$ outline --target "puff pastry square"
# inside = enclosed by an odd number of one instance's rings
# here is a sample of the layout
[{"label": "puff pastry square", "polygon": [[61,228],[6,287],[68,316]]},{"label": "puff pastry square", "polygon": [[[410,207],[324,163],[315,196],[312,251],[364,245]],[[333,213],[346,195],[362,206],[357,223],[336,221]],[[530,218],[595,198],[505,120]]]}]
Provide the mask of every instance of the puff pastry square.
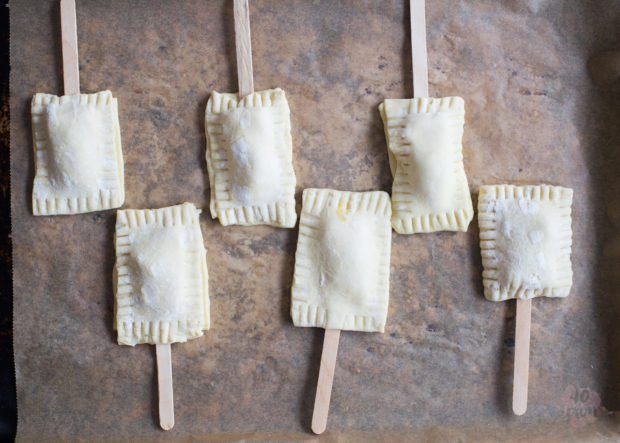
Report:
[{"label": "puff pastry square", "polygon": [[572,283],[572,270],[570,258],[572,241],[571,218],[572,189],[548,185],[528,186],[497,185],[480,187],[478,204],[480,233],[480,243],[483,265],[483,278],[484,294],[487,299],[494,301],[501,301],[514,298],[527,299],[541,296],[552,297],[566,297],[569,293]]},{"label": "puff pastry square", "polygon": [[380,191],[368,192],[349,192],[326,189],[306,189],[303,193],[303,201],[292,288],[291,316],[295,325],[300,326],[372,332],[383,332],[388,311],[391,237],[390,217],[391,213],[389,194]]},{"label": "puff pastry square", "polygon": [[459,97],[439,98],[387,99],[379,105],[379,110],[383,121],[387,141],[390,166],[394,178],[392,194],[392,225],[395,231],[402,234],[441,231],[466,231],[473,216],[473,208],[463,163],[462,150],[462,139],[464,120],[464,100]]},{"label": "puff pastry square", "polygon": [[115,317],[114,326],[118,333],[118,344],[133,345],[141,343],[166,344],[185,341],[201,336],[210,326],[206,255],[199,223],[199,211],[191,203],[151,210],[118,210],[115,239],[116,259],[114,280],[115,286]]},{"label": "puff pastry square", "polygon": [[31,111],[34,143],[35,175],[33,190],[33,215],[75,214],[121,207],[124,201],[124,175],[117,101],[109,90],[92,94],[79,94],[59,97],[51,94],[37,93],[31,103]]},{"label": "puff pastry square", "polygon": [[219,218],[222,225],[250,225],[265,224],[280,227],[294,227],[297,218],[294,195],[296,181],[292,163],[292,142],[290,124],[290,111],[283,89],[275,89],[252,93],[240,100],[236,94],[213,92],[207,104],[206,113],[206,123],[207,143],[206,158],[211,191],[210,211],[213,218]]}]

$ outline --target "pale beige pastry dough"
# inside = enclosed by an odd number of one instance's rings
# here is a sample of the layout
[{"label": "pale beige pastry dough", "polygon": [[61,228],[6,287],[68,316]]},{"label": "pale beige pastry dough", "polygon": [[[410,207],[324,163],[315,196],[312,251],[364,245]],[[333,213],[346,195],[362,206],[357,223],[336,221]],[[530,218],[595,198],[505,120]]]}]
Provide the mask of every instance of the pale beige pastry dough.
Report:
[{"label": "pale beige pastry dough", "polygon": [[210,326],[207,265],[199,219],[199,212],[193,204],[185,204],[152,210],[118,210],[117,215],[115,242],[116,246],[115,285],[115,312],[114,327],[118,332],[118,344],[133,345],[140,343],[165,344],[184,341],[201,336]]},{"label": "pale beige pastry dough", "polygon": [[383,332],[388,311],[391,237],[390,217],[391,213],[389,194],[380,191],[368,192],[349,192],[326,189],[306,189],[303,193],[303,199],[292,289],[291,315],[295,325],[371,332],[376,331]]},{"label": "pale beige pastry dough", "polygon": [[75,214],[121,207],[124,201],[124,175],[117,101],[109,90],[92,94],[79,94],[59,97],[51,94],[37,93],[33,98],[31,106],[35,161],[35,176],[33,190],[33,215]]},{"label": "pale beige pastry dough", "polygon": [[206,115],[207,148],[206,155],[211,192],[210,210],[212,217],[219,218],[222,225],[238,224],[243,225],[265,224],[281,227],[294,227],[297,218],[294,195],[296,181],[292,163],[292,142],[290,124],[290,111],[283,89],[275,89],[252,93],[239,101],[237,94],[213,92],[207,104]]},{"label": "pale beige pastry dough", "polygon": [[480,187],[478,204],[481,252],[484,270],[483,275],[484,296],[491,301],[501,301],[514,298],[525,299],[542,296],[551,297],[566,297],[569,293],[572,283],[572,270],[570,258],[572,241],[571,218],[571,207],[573,191],[568,188],[547,185],[529,186],[496,185]]},{"label": "pale beige pastry dough", "polygon": [[473,208],[463,163],[462,150],[462,139],[464,120],[464,100],[459,97],[440,98],[386,99],[379,107],[387,140],[389,161],[394,179],[392,194],[392,226],[397,233],[407,234],[445,230],[452,231],[466,231],[473,216]]}]

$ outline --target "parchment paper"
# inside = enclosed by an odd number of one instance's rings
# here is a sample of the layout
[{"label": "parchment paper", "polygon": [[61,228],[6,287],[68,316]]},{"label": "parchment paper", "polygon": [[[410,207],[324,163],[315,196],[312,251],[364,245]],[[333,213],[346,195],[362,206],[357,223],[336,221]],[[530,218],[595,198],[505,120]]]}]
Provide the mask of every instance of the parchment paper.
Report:
[{"label": "parchment paper", "polygon": [[[574,188],[573,221],[574,286],[568,299],[534,299],[533,309],[528,413],[516,418],[511,411],[515,302],[493,303],[483,299],[476,218],[467,232],[393,237],[389,315],[385,334],[343,332],[339,350],[326,441],[468,440],[522,439],[550,441],[619,439],[620,428],[616,413],[620,408],[620,271],[619,87],[593,85],[587,74],[587,59],[603,50],[620,50],[620,5],[614,1],[432,1],[427,2],[430,94],[434,96],[461,95],[466,101],[464,161],[474,202],[481,184],[546,182]],[[11,148],[16,372],[19,416],[18,437],[20,441],[160,439],[197,437],[216,440],[308,440],[323,330],[293,327],[289,313],[297,229],[222,227],[204,210],[201,220],[209,267],[212,327],[202,338],[172,346],[176,425],[168,434],[158,428],[154,348],[118,346],[112,327],[113,297],[112,284],[114,211],[71,216],[32,217],[30,200],[34,173],[29,103],[34,92],[62,93],[59,9],[57,0],[11,1]],[[236,91],[232,1],[79,0],[77,7],[81,86],[83,92],[111,89],[118,99],[125,164],[126,208],[154,208],[190,201],[207,209],[209,193],[205,159],[204,108],[211,91]],[[345,190],[389,190],[392,182],[378,105],[383,99],[412,97],[408,1],[250,1],[255,88],[284,87],[291,107],[298,202],[303,187],[327,187]]]}]

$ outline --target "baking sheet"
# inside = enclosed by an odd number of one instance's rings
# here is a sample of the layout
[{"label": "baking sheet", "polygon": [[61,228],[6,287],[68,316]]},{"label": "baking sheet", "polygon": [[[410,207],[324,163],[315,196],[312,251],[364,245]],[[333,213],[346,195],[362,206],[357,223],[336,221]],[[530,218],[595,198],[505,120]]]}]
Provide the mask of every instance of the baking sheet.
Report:
[{"label": "baking sheet", "polygon": [[[529,404],[525,417],[512,416],[511,405],[515,302],[493,303],[483,299],[477,222],[472,222],[468,232],[393,236],[390,305],[385,334],[342,333],[325,441],[348,441],[536,439],[579,440],[617,439],[620,433],[616,411],[620,409],[620,309],[618,264],[620,256],[619,87],[592,85],[585,62],[600,51],[620,49],[620,5],[613,1],[433,1],[427,4],[430,95],[461,95],[466,101],[464,161],[474,202],[480,184],[543,182],[573,187],[573,291],[567,300],[537,299],[533,301]],[[176,427],[167,434],[158,429],[155,362],[153,346],[119,347],[112,329],[113,299],[112,284],[114,211],[68,216],[33,218],[30,201],[34,174],[29,104],[34,92],[62,93],[59,9],[57,1],[11,1],[11,146],[15,353],[19,416],[18,440],[164,439],[197,437],[216,440],[312,440],[309,430],[323,334],[320,329],[294,328],[288,315],[297,229],[222,227],[204,211],[201,219],[210,277],[212,329],[201,338],[172,346]],[[232,1],[130,1],[81,0],[77,4],[81,91],[111,90],[118,99],[125,164],[126,208],[153,208],[190,201],[207,210],[209,193],[205,159],[204,108],[211,91],[236,91]],[[250,1],[255,88],[284,87],[291,107],[298,203],[304,187],[328,187],[345,190],[390,190],[391,182],[383,130],[377,106],[385,98],[404,98],[413,95],[407,1]]]}]

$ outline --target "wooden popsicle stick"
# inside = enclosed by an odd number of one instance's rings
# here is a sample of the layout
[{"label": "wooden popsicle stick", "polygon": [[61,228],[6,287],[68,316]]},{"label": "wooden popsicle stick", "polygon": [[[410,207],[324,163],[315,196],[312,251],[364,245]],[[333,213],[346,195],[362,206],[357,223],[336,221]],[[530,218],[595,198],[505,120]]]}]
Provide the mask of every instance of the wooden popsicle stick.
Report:
[{"label": "wooden popsicle stick", "polygon": [[410,0],[410,17],[412,50],[413,86],[414,98],[429,96],[428,87],[427,47],[426,38],[425,1],[426,0]]},{"label": "wooden popsicle stick", "polygon": [[332,388],[339,342],[340,333],[340,329],[326,329],[324,338],[316,393],[311,428],[315,434],[320,434],[324,432],[326,428]]},{"label": "wooden popsicle stick", "polygon": [[169,430],[173,428],[174,424],[174,412],[173,391],[172,376],[171,353],[171,344],[157,344],[156,347],[157,372],[158,378],[159,405],[160,427],[165,430]]},{"label": "wooden popsicle stick", "polygon": [[239,97],[240,99],[254,92],[253,78],[252,57],[250,28],[249,5],[247,0],[234,0],[234,12],[235,34],[238,81],[239,89]]},{"label": "wooden popsicle stick", "polygon": [[79,72],[78,57],[77,34],[76,11],[75,0],[60,0],[61,27],[63,66],[64,94],[67,95],[79,94],[80,90],[79,85]]},{"label": "wooden popsicle stick", "polygon": [[531,299],[523,300],[517,298],[516,320],[515,343],[514,371],[513,390],[513,412],[517,415],[523,415],[527,409],[529,362],[530,335],[531,317]]}]

